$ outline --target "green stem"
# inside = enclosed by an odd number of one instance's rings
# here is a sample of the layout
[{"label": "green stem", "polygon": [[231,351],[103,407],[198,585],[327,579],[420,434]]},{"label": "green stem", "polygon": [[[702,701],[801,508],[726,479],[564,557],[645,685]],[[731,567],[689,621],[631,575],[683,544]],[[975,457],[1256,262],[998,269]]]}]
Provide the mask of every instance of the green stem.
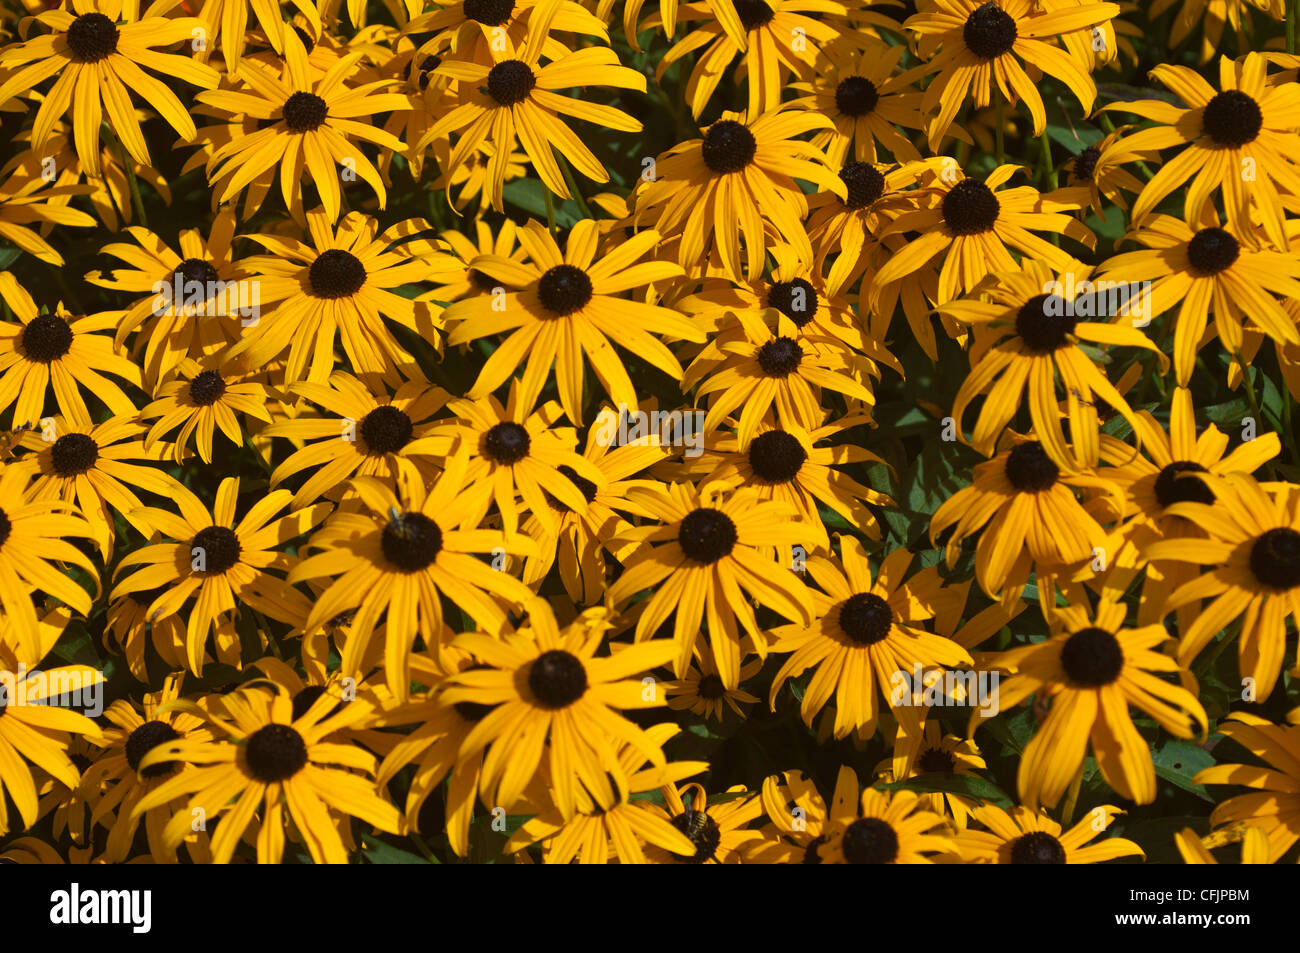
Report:
[{"label": "green stem", "polygon": [[584,219],[588,219],[592,217],[588,206],[580,190],[578,189],[574,175],[567,160],[562,154],[558,154],[559,164],[562,174],[571,194],[577,203],[581,214]]},{"label": "green stem", "polygon": [[1067,828],[1071,825],[1077,805],[1082,782],[1086,766],[1086,759],[1081,764],[1068,790],[1067,797],[1063,810],[1062,825]]},{"label": "green stem", "polygon": [[555,218],[554,205],[553,197],[550,189],[543,184],[543,192],[547,222],[550,233],[554,236],[558,234]]},{"label": "green stem", "polygon": [[1050,139],[1045,129],[1040,138],[1042,153],[1042,161],[1045,186],[1053,191],[1057,186],[1057,176],[1051,153]]},{"label": "green stem", "polygon": [[[1097,121],[1101,126],[1104,131],[1108,134],[1114,133],[1116,128],[1109,115],[1105,113],[1100,113],[1097,117]],[[1134,163],[1147,181],[1149,181],[1154,177],[1154,173],[1146,163],[1139,160]]]},{"label": "green stem", "polygon": [[[1044,191],[1051,191],[1057,188],[1057,177],[1051,153],[1050,139],[1045,129],[1040,137],[1041,151],[1041,163],[1042,179]],[[1060,236],[1055,232],[1050,232],[1050,239],[1053,244],[1060,248]]]},{"label": "green stem", "polygon": [[1283,425],[1284,439],[1290,455],[1290,461],[1293,466],[1300,465],[1300,452],[1297,448],[1296,436],[1292,421],[1292,403],[1293,399],[1285,375],[1280,375],[1282,393]]},{"label": "green stem", "polygon": [[[1151,355],[1147,366],[1141,378],[1135,401],[1131,402],[1133,407],[1136,408],[1144,403],[1150,384],[1154,378],[1161,396],[1161,403],[1163,404],[1166,394],[1164,386],[1164,375],[1156,370],[1158,359],[1155,355]],[[1163,353],[1164,347],[1172,325],[1172,321],[1166,320],[1161,323],[1160,335],[1155,345],[1157,350]]]},{"label": "green stem", "polygon": [[416,185],[426,191],[430,219],[436,230],[440,233],[446,229],[446,225],[443,212],[443,205],[447,198],[446,190],[431,188],[425,185],[423,181],[429,177],[428,173],[431,162],[422,167],[421,181]]},{"label": "green stem", "polygon": [[1239,631],[1239,626],[1235,623],[1221,633],[1222,637],[1215,643],[1213,649],[1194,665],[1193,672],[1198,681],[1203,680],[1223,653],[1227,647],[1233,643]]},{"label": "green stem", "polygon": [[130,194],[137,221],[140,226],[147,228],[148,224],[138,180],[133,168],[133,161],[121,142],[106,124],[104,126],[112,149],[122,164],[127,176]]},{"label": "green stem", "polygon": [[412,840],[423,855],[430,863],[439,863],[439,862],[429,846],[419,833],[413,832],[411,834]]},{"label": "green stem", "polygon": [[[1257,432],[1261,429],[1264,423],[1255,387],[1247,366],[1239,351],[1235,350],[1232,353],[1234,361],[1240,366],[1248,401]],[[1265,464],[1268,470],[1270,479],[1276,479],[1272,461]]]},{"label": "green stem", "polygon": [[1286,49],[1288,54],[1295,54],[1297,51],[1296,32],[1296,20],[1300,5],[1296,0],[1291,0],[1286,7],[1288,7],[1285,18],[1286,26]]}]

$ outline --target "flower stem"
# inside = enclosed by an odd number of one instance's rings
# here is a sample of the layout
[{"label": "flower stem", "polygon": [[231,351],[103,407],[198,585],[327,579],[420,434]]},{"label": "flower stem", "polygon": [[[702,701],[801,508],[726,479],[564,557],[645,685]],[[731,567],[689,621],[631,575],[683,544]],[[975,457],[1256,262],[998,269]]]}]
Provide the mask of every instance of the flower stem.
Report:
[{"label": "flower stem", "polygon": [[[1256,432],[1260,430],[1264,423],[1257,393],[1247,365],[1239,351],[1235,349],[1232,354],[1234,360],[1241,369],[1242,377]],[[1269,474],[1270,479],[1276,479],[1272,461],[1265,464]]]},{"label": "flower stem", "polygon": [[554,205],[553,197],[550,189],[543,184],[543,192],[548,229],[553,237],[558,234],[555,218]]},{"label": "flower stem", "polygon": [[1293,466],[1300,465],[1300,452],[1297,448],[1296,436],[1292,421],[1292,403],[1294,399],[1289,387],[1286,377],[1283,373],[1280,377],[1282,393],[1283,425],[1284,440],[1290,453],[1290,461]]},{"label": "flower stem", "polygon": [[560,167],[562,174],[571,194],[578,205],[579,211],[583,218],[588,219],[592,217],[588,206],[580,190],[578,189],[573,172],[565,156],[557,153]]},{"label": "flower stem", "polygon": [[1045,188],[1054,190],[1057,186],[1057,176],[1052,157],[1050,139],[1046,129],[1040,138],[1042,153],[1042,162]]},{"label": "flower stem", "polygon": [[122,164],[126,174],[133,207],[138,224],[143,227],[148,227],[147,217],[144,208],[138,180],[133,167],[133,161],[118,138],[107,124],[104,127],[112,149]]},{"label": "flower stem", "polygon": [[1296,0],[1289,0],[1285,17],[1286,27],[1286,50],[1289,55],[1297,53],[1296,30],[1296,21],[1297,15],[1300,11],[1300,2]]},{"label": "flower stem", "polygon": [[1071,825],[1077,804],[1086,765],[1086,759],[1080,765],[1077,773],[1068,790],[1062,816],[1062,826],[1067,828]]}]

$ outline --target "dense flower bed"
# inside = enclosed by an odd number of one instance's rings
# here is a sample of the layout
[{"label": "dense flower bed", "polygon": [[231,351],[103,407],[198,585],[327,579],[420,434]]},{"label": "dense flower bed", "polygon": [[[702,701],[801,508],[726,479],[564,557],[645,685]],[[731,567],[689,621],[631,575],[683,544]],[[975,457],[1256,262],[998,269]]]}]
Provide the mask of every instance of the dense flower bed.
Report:
[{"label": "dense flower bed", "polygon": [[868,4],[855,0],[168,0],[27,0],[0,25],[0,694],[0,858],[14,862],[1093,863],[1111,860],[1268,863],[1295,858],[1300,837],[1300,709],[1292,673],[1300,608],[1300,90],[1295,21],[1282,0],[941,0]]}]

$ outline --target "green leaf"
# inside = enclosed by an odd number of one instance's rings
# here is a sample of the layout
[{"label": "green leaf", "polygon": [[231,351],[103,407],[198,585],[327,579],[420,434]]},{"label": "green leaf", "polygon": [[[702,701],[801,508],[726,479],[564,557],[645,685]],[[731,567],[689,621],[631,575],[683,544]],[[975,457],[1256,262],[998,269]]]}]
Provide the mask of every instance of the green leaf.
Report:
[{"label": "green leaf", "polygon": [[367,861],[374,864],[429,864],[428,860],[418,855],[395,847],[383,841],[362,835],[361,844],[361,856]]},{"label": "green leaf", "polygon": [[1083,123],[1078,123],[1073,127],[1048,123],[1046,127],[1046,132],[1051,139],[1065,148],[1072,154],[1077,156],[1086,148],[1104,138],[1104,132]]},{"label": "green leaf", "polygon": [[1201,770],[1215,764],[1215,760],[1211,754],[1199,746],[1185,741],[1171,741],[1152,754],[1157,776],[1205,799],[1210,800],[1203,787],[1192,783],[1192,778]]},{"label": "green leaf", "polygon": [[[503,189],[503,199],[526,212],[533,217],[545,223],[546,217],[545,202],[543,191],[545,187],[537,178],[518,179],[506,184]],[[556,225],[561,228],[569,228],[576,224],[578,217],[576,203],[556,199],[554,204]]]},{"label": "green leaf", "polygon": [[1022,753],[1036,730],[1037,721],[1031,708],[1026,708],[1009,718],[997,718],[988,722],[987,729],[999,742],[1017,753]]},{"label": "green leaf", "polygon": [[940,773],[928,773],[909,780],[883,786],[888,790],[909,790],[922,793],[946,793],[972,798],[982,803],[989,802],[1002,807],[1010,807],[1014,802],[1004,791],[991,781],[974,774],[961,774],[947,775]]},{"label": "green leaf", "polygon": [[1207,419],[1222,429],[1226,427],[1238,429],[1244,417],[1250,416],[1251,412],[1248,401],[1244,398],[1237,399],[1205,408],[1203,412]]}]

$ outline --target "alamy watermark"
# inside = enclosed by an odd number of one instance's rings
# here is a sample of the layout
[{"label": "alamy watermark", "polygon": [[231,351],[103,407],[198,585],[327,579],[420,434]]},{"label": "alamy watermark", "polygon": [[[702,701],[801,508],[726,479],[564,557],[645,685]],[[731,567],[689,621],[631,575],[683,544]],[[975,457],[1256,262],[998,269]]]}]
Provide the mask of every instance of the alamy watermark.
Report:
[{"label": "alamy watermark", "polygon": [[236,279],[187,280],[178,272],[169,280],[157,280],[153,286],[153,314],[161,315],[169,311],[204,317],[240,317],[242,327],[254,327],[260,322],[260,282],[256,280]]},{"label": "alamy watermark", "polygon": [[[33,705],[56,705],[80,711],[88,717],[97,717],[103,713],[103,679],[100,673],[74,669],[57,669],[47,673],[38,669],[28,670],[25,663],[20,663],[17,672],[0,669],[0,709],[16,706]],[[29,700],[29,696],[34,696],[35,700]]]},{"label": "alamy watermark", "polygon": [[998,690],[1000,679],[999,671],[979,671],[933,670],[927,671],[919,662],[914,664],[913,673],[900,669],[891,675],[890,704],[895,707],[923,706],[927,707],[968,706],[977,708],[983,718],[993,717],[999,710]]},{"label": "alamy watermark", "polygon": [[1044,315],[1054,317],[1066,316],[1078,318],[1128,318],[1134,328],[1143,328],[1151,323],[1151,281],[1126,282],[1081,280],[1076,282],[1074,274],[1068,271],[1064,282],[1057,280],[1045,282],[1041,291],[1046,297],[1042,305]]},{"label": "alamy watermark", "polygon": [[622,446],[656,435],[661,446],[683,448],[683,456],[694,458],[702,455],[706,413],[702,410],[645,411],[629,409],[626,405],[620,405],[617,417],[612,413],[606,412],[598,427],[596,438],[602,447]]}]

